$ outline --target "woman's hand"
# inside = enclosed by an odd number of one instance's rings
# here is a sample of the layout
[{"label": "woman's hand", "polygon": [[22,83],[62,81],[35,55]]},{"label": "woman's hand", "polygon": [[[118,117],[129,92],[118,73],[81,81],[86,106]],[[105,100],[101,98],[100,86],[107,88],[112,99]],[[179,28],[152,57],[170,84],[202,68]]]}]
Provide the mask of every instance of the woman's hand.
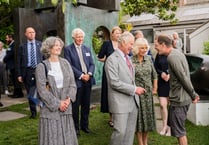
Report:
[{"label": "woman's hand", "polygon": [[66,98],[65,100],[62,100],[59,108],[61,112],[65,112],[68,108],[68,107],[70,104],[70,98]]},{"label": "woman's hand", "polygon": [[164,71],[162,74],[161,72],[161,78],[165,81],[167,82],[170,78],[170,75],[165,73]]},{"label": "woman's hand", "polygon": [[157,88],[154,87],[152,91],[153,95],[157,95]]}]

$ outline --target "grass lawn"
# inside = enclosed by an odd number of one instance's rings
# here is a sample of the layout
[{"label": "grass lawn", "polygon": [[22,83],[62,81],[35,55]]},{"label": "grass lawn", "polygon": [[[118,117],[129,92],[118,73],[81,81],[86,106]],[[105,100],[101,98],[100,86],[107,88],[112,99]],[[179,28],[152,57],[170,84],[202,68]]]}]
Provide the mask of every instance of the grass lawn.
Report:
[{"label": "grass lawn", "polygon": [[[29,112],[26,108],[28,107],[27,103],[16,105],[6,108],[1,108],[0,111],[13,111],[25,114],[27,114],[27,117],[15,120],[3,122],[0,122],[0,145],[38,145],[38,123],[39,119],[29,119]],[[81,131],[81,135],[78,139],[79,141],[79,145],[108,145],[110,137],[113,129],[109,127],[107,123],[109,116],[110,115],[106,114],[100,113],[100,109],[98,105],[98,107],[90,112],[90,129],[94,132],[90,134],[86,134]],[[188,136],[188,145],[209,145],[209,126],[196,126],[191,123],[187,120],[186,125]],[[157,132],[149,133],[149,145],[177,145],[177,139],[173,137],[160,136]],[[134,145],[137,145],[136,139]]]}]

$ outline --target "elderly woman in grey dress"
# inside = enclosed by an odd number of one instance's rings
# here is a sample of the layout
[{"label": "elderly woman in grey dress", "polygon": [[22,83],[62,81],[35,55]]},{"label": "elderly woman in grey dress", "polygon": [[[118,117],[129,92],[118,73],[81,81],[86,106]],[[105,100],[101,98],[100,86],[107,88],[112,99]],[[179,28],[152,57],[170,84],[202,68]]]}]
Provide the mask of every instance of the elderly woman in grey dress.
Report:
[{"label": "elderly woman in grey dress", "polygon": [[137,127],[137,132],[138,144],[141,145],[148,145],[148,132],[156,130],[154,107],[153,95],[157,93],[157,74],[153,63],[151,58],[147,53],[149,46],[147,40],[144,38],[139,38],[135,41],[134,46],[132,51],[134,56],[132,57],[132,61],[135,68],[135,80],[136,86],[140,86],[144,88],[145,88],[146,92],[139,97],[140,101],[140,106],[139,104]]},{"label": "elderly woman in grey dress", "polygon": [[[40,111],[39,134],[39,145],[78,145],[77,137],[75,132],[74,125],[72,117],[72,104],[75,100],[76,92],[76,86],[74,78],[74,74],[70,65],[66,59],[59,57],[60,54],[64,45],[63,41],[57,37],[48,37],[42,44],[41,50],[46,58],[42,63],[38,64],[35,72],[37,89],[40,100],[44,103]],[[45,86],[48,81],[49,87]]]}]

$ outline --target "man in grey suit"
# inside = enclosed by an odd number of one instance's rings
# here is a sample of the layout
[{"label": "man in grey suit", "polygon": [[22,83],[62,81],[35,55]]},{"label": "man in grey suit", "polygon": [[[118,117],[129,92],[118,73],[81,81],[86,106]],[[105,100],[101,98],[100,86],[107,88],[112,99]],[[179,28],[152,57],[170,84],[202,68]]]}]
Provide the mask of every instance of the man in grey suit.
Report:
[{"label": "man in grey suit", "polygon": [[105,65],[105,69],[107,77],[108,87],[108,100],[110,112],[112,113],[114,125],[114,130],[111,137],[110,145],[133,145],[133,142],[136,125],[137,117],[137,107],[139,104],[139,95],[143,94],[146,90],[143,88],[135,86],[134,69],[132,64],[128,57],[128,55],[132,49],[134,42],[134,36],[128,32],[124,32],[119,39],[119,49],[116,49],[114,53],[108,57]]}]

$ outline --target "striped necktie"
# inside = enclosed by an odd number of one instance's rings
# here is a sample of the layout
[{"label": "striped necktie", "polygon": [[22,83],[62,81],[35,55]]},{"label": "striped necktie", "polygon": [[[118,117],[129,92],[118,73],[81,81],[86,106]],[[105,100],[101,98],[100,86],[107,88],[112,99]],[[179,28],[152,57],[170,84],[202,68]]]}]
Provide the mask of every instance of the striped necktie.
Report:
[{"label": "striped necktie", "polygon": [[34,44],[33,43],[29,43],[31,44],[31,55],[30,53],[31,59],[31,67],[34,68],[36,67],[36,60],[35,51]]}]

